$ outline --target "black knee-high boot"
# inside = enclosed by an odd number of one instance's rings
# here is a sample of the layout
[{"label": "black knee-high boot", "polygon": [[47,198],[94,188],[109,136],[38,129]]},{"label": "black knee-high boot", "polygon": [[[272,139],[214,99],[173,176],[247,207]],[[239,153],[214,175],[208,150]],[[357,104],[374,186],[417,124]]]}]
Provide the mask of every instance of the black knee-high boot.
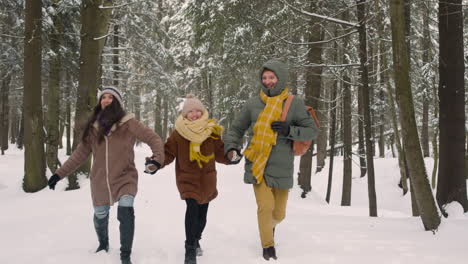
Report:
[{"label": "black knee-high boot", "polygon": [[93,219],[94,225],[99,242],[99,245],[97,249],[96,248],[96,253],[100,251],[104,250],[108,253],[109,246],[108,239],[109,241],[108,234],[108,225],[109,215],[108,215],[104,218],[100,219],[95,216],[97,215],[94,215]]},{"label": "black knee-high boot", "polygon": [[195,243],[193,244],[188,244],[186,241],[185,246],[185,257],[184,264],[197,264],[196,255],[196,248],[197,248]]},{"label": "black knee-high boot", "polygon": [[121,249],[120,247],[121,253],[120,252],[121,260],[121,264],[131,264],[130,256],[131,254],[134,235],[134,229],[135,225],[134,218],[135,220],[134,211],[134,207],[126,207],[118,206],[118,219],[120,223],[120,233]]}]

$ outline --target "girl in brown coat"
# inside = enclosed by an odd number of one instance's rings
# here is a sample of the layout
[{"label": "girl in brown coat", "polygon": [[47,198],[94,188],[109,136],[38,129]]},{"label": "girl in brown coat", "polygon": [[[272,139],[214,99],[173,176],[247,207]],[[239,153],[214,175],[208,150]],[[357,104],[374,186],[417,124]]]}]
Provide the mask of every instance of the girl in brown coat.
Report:
[{"label": "girl in brown coat", "polygon": [[224,157],[224,144],[221,138],[223,128],[213,119],[208,119],[208,112],[200,101],[192,95],[188,95],[185,101],[181,114],[177,119],[175,123],[175,129],[168,139],[164,146],[165,152],[165,158],[163,167],[169,164],[175,159],[176,161],[176,182],[181,198],[186,201],[185,228],[186,237],[185,246],[185,264],[196,264],[196,255],[201,256],[202,252],[199,243],[206,224],[207,213],[209,202],[215,198],[218,193],[216,188],[217,174],[215,166],[215,162],[226,164],[232,163]]},{"label": "girl in brown coat", "polygon": [[56,183],[77,169],[80,165],[86,161],[91,153],[93,154],[93,164],[91,169],[90,178],[91,193],[94,207],[94,223],[99,242],[96,252],[103,250],[108,251],[108,223],[110,206],[118,201],[118,210],[117,214],[120,224],[121,258],[122,264],[131,264],[130,256],[132,247],[134,232],[134,213],[133,202],[137,192],[138,175],[134,162],[134,147],[136,139],[144,142],[150,146],[153,153],[151,162],[157,166],[163,163],[164,159],[163,144],[161,138],[150,129],[144,126],[134,118],[133,114],[126,114],[123,108],[121,93],[117,89],[111,88],[106,88],[99,93],[99,102],[94,109],[94,113],[85,127],[81,142],[66,162],[55,173],[49,180],[48,184],[51,189],[55,189]]}]

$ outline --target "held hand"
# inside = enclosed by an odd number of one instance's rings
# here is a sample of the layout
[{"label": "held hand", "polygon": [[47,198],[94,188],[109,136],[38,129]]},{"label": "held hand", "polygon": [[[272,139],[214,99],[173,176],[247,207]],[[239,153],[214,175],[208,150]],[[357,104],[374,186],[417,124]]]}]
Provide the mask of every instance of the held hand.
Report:
[{"label": "held hand", "polygon": [[228,164],[238,164],[242,158],[242,154],[241,154],[239,149],[231,148],[233,149],[228,150],[227,154],[226,155],[227,159],[231,162]]},{"label": "held hand", "polygon": [[56,187],[57,182],[61,180],[59,176],[56,174],[55,174],[51,176],[48,181],[48,185],[50,189],[55,190],[55,185]]},{"label": "held hand", "polygon": [[152,159],[147,157],[146,159],[145,166],[145,171],[143,172],[154,175],[160,168],[162,166],[156,161]]},{"label": "held hand", "polygon": [[289,125],[287,125],[287,123],[283,121],[275,121],[271,123],[271,128],[279,134],[280,134],[284,136],[288,136],[289,135],[290,129]]}]

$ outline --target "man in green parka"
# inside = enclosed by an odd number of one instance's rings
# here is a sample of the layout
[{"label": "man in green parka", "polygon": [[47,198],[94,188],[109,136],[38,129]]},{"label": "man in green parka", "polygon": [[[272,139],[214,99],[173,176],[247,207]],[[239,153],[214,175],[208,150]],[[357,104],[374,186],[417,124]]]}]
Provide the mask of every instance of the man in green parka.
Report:
[{"label": "man in green parka", "polygon": [[267,261],[271,258],[276,259],[276,250],[274,246],[274,230],[276,225],[284,219],[289,190],[293,185],[294,154],[292,147],[292,140],[304,141],[316,139],[319,131],[313,119],[307,110],[303,101],[297,97],[293,99],[285,121],[280,121],[283,105],[289,94],[287,86],[288,76],[288,70],[286,65],[277,59],[271,59],[260,68],[260,90],[258,95],[248,100],[236,118],[231,127],[224,135],[225,153],[231,161],[240,156],[240,151],[244,134],[252,125],[253,129],[253,137],[244,152],[245,159],[245,166],[244,183],[253,184],[257,205],[258,224],[263,251],[263,256]]}]

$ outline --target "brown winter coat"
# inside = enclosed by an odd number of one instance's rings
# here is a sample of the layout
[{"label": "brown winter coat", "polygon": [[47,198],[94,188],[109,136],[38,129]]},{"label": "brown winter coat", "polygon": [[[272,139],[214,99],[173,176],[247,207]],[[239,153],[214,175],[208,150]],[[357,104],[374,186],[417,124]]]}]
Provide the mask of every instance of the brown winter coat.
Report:
[{"label": "brown winter coat", "polygon": [[149,145],[157,162],[162,164],[164,160],[163,143],[160,137],[154,132],[135,119],[133,114],[127,114],[118,123],[113,125],[109,135],[105,136],[105,140],[99,143],[97,138],[98,124],[95,122],[88,138],[87,143],[81,142],[66,162],[56,172],[62,179],[77,169],[80,165],[86,161],[91,152],[93,155],[93,161],[90,176],[91,193],[94,206],[110,205],[119,200],[121,196],[126,194],[134,196],[137,194],[138,174],[134,162],[134,146],[137,139]]},{"label": "brown winter coat", "polygon": [[216,156],[207,163],[202,162],[202,168],[199,167],[196,161],[190,161],[189,156],[189,150],[190,142],[179,134],[175,129],[167,140],[164,147],[165,151],[165,157],[164,166],[169,164],[176,158],[176,181],[177,187],[180,193],[181,199],[191,198],[196,200],[200,204],[208,203],[216,197],[218,193],[216,188],[217,178],[217,174],[215,165],[215,161],[224,164],[230,163],[224,156],[224,142],[220,139],[207,138],[200,146],[201,152],[205,156],[213,154]]}]

